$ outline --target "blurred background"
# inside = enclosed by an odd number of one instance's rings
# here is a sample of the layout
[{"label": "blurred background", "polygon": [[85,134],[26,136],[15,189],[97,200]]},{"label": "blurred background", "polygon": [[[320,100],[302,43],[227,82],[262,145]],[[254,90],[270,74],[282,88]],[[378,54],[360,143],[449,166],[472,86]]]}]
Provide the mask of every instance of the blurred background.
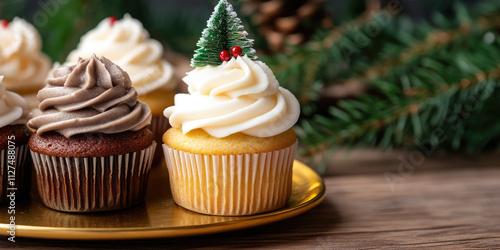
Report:
[{"label": "blurred background", "polygon": [[[282,86],[292,91],[301,102],[301,117],[295,128],[299,137],[301,159],[311,162],[320,173],[342,172],[351,165],[367,165],[367,170],[376,161],[385,164],[399,161],[401,154],[414,160],[431,156],[448,163],[457,156],[471,159],[487,152],[495,152],[500,146],[500,119],[497,113],[500,102],[499,80],[500,76],[500,0],[442,1],[424,0],[246,0],[231,1],[255,43],[259,58],[270,66]],[[126,12],[140,20],[153,37],[164,44],[167,58],[176,66],[181,76],[189,69],[189,62],[201,33],[217,1],[195,0],[112,0],[108,1],[86,0],[0,0],[0,19],[12,20],[15,16],[24,18],[38,29],[43,41],[43,50],[54,62],[63,61],[76,46],[81,36],[94,27],[103,19],[113,15],[121,19]]]}]

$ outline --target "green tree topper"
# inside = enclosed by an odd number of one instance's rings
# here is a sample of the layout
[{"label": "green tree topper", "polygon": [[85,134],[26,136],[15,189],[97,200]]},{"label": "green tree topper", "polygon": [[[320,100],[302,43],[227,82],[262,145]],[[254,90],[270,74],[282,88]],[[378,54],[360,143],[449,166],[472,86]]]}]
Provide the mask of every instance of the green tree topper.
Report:
[{"label": "green tree topper", "polygon": [[219,57],[220,52],[224,50],[231,51],[232,46],[240,46],[242,50],[242,55],[246,55],[253,60],[258,59],[253,48],[253,39],[247,39],[248,34],[245,30],[231,4],[226,0],[220,0],[210,18],[207,22],[207,27],[203,30],[202,35],[197,44],[197,46],[200,48],[196,50],[191,62],[191,67],[202,67],[208,65],[220,65],[222,62]]}]

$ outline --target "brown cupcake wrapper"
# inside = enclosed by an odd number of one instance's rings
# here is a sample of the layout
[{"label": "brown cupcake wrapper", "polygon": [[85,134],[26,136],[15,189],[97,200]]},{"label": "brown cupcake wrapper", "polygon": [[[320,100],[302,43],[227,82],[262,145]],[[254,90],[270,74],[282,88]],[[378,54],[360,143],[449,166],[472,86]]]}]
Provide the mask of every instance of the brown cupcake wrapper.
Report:
[{"label": "brown cupcake wrapper", "polygon": [[191,153],[170,148],[167,144],[163,144],[169,175],[172,193],[175,203],[187,209],[204,214],[219,215],[249,215],[274,210],[285,206],[291,194],[292,180],[292,170],[295,153],[298,142],[296,142],[289,147],[270,152],[234,155],[208,155]]},{"label": "brown cupcake wrapper", "polygon": [[152,145],[143,150],[122,155],[80,158],[50,156],[31,151],[36,173],[38,191],[43,203],[48,207],[56,210],[70,212],[91,212],[115,210],[133,206],[143,201],[147,188],[147,184],[156,143],[154,140]]},{"label": "brown cupcake wrapper", "polygon": [[[152,117],[151,126],[151,131],[153,132],[155,140],[161,143],[163,134],[171,127],[169,121],[165,116],[161,115],[159,116],[154,116]],[[155,165],[163,159],[163,152],[161,147],[157,147],[154,156],[153,164]]]},{"label": "brown cupcake wrapper", "polygon": [[[8,149],[2,150],[0,152],[0,204],[8,203],[11,199],[10,194],[14,191],[14,199],[17,201],[29,195],[31,184],[31,157],[28,156],[28,146],[29,145],[25,144],[20,146],[16,146],[14,150],[14,154],[15,158],[13,163],[9,169],[9,154]],[[13,170],[15,174],[13,179],[14,185],[9,182],[9,175],[13,175],[8,171]]]}]

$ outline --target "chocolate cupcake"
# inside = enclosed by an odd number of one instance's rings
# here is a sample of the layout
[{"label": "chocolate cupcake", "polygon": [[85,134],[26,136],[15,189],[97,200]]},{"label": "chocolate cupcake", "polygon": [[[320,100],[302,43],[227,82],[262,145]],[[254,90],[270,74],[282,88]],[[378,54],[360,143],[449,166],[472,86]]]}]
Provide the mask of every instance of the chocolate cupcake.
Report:
[{"label": "chocolate cupcake", "polygon": [[28,104],[26,100],[18,94],[8,91],[2,83],[3,76],[0,76],[0,165],[0,204],[7,203],[18,200],[25,197],[29,194],[30,187],[31,167],[30,157],[28,157],[28,150],[27,143],[31,133],[25,124],[25,120],[28,109]]},{"label": "chocolate cupcake", "polygon": [[28,126],[37,131],[29,140],[29,147],[32,154],[36,172],[38,190],[43,203],[48,207],[57,210],[69,212],[89,212],[115,210],[133,206],[143,201],[146,191],[148,178],[156,145],[153,134],[148,127],[151,121],[151,111],[147,105],[137,101],[137,92],[132,86],[128,74],[115,64],[102,56],[99,60],[95,55],[88,59],[80,59],[76,65],[60,67],[52,72],[53,76],[47,80],[47,86],[38,92],[39,108],[33,112],[33,118],[28,122]]}]

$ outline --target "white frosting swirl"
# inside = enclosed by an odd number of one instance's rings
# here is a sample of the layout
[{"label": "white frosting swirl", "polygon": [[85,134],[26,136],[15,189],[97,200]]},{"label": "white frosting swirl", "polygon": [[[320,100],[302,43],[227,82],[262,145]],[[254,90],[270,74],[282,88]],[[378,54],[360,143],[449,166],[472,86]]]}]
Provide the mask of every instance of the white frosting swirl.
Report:
[{"label": "white frosting swirl", "polygon": [[235,58],[218,66],[205,66],[192,71],[183,79],[189,86],[189,94],[176,94],[175,99],[175,105],[164,110],[164,114],[169,120],[173,128],[181,128],[184,134],[195,129],[203,129],[213,137],[222,138],[238,132],[257,137],[270,137],[281,133],[292,127],[298,119],[300,111],[300,106],[295,96],[285,89],[280,87],[278,82],[269,67],[260,61],[252,61],[246,55]]},{"label": "white frosting swirl", "polygon": [[10,125],[24,124],[25,122],[24,118],[26,117],[28,110],[28,103],[24,98],[17,94],[13,92],[7,91],[4,85],[2,84],[3,76],[0,76],[0,128],[5,126]]},{"label": "white frosting swirl", "polygon": [[149,34],[143,27],[141,22],[125,13],[124,18],[113,23],[108,18],[101,21],[97,27],[86,34],[81,38],[80,42],[75,50],[71,52],[66,60],[67,64],[76,64],[79,58],[88,58],[94,54],[108,58],[126,71],[129,75],[135,88],[139,95],[143,95],[159,88],[172,89],[176,86],[173,77],[173,68],[167,61],[162,60],[163,48],[161,44],[156,40],[150,39]]},{"label": "white frosting swirl", "polygon": [[50,67],[50,59],[44,54],[40,52],[41,48],[41,39],[36,29],[24,20],[16,17],[9,23],[7,27],[0,27],[0,74],[5,76],[3,83],[8,90],[19,92],[29,92],[36,91],[44,86],[44,82]]}]

